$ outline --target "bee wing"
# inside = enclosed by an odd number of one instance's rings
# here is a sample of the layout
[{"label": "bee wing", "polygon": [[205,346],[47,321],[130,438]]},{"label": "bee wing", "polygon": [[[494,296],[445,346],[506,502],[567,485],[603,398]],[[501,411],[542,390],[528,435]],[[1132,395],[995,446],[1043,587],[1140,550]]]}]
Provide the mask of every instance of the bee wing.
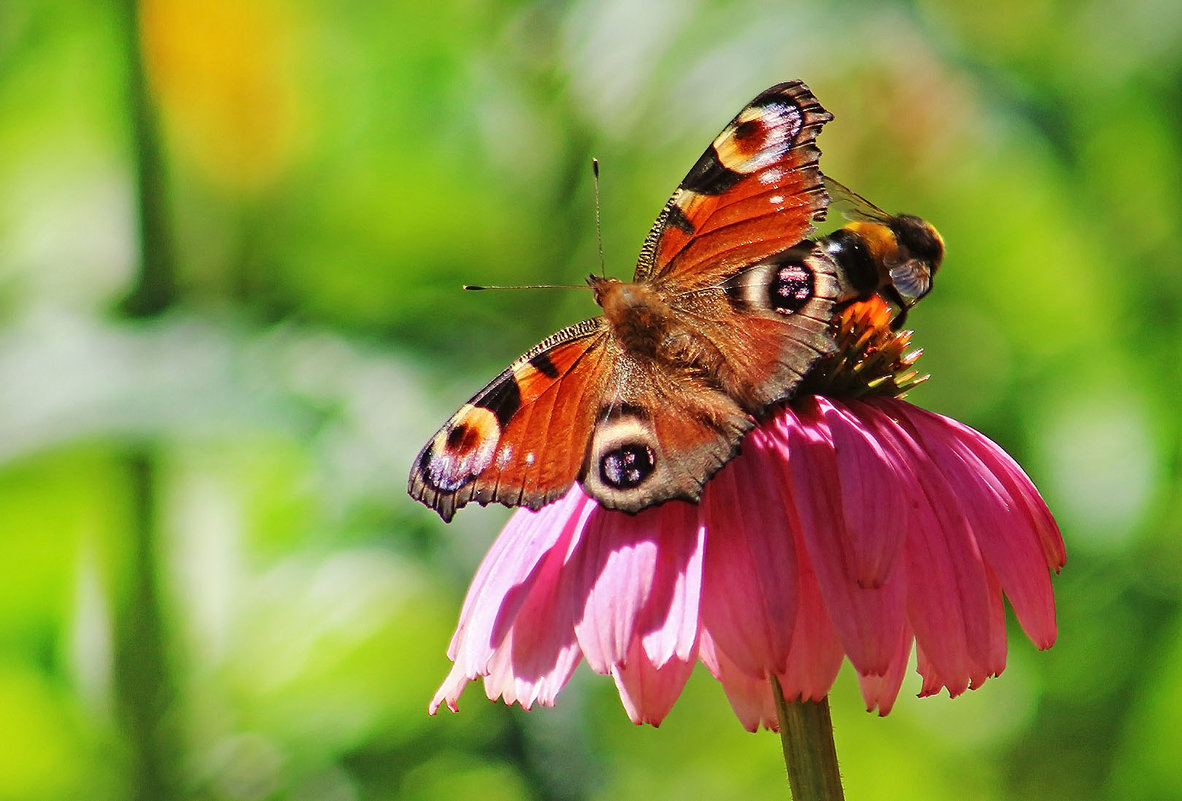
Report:
[{"label": "bee wing", "polygon": [[862,196],[828,176],[823,176],[824,186],[831,199],[831,208],[838,209],[846,220],[869,220],[884,223],[888,223],[892,220],[892,216]]}]

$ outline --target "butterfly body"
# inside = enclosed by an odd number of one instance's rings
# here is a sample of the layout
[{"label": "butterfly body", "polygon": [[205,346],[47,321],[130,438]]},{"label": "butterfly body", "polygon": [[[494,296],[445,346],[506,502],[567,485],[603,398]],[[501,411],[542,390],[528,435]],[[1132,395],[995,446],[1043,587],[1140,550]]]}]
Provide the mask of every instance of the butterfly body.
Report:
[{"label": "butterfly body", "polygon": [[[674,498],[696,501],[709,477],[737,453],[743,436],[773,404],[789,396],[811,366],[834,347],[828,328],[836,307],[880,286],[873,240],[853,232],[847,242],[809,241],[813,221],[823,219],[830,199],[817,164],[816,134],[830,116],[802,83],[795,81],[771,87],[746,106],[704,152],[662,210],[643,245],[632,283],[593,275],[586,280],[603,314],[560,330],[520,357],[456,412],[421,451],[410,473],[409,492],[448,520],[467,501],[537,508],[562,496],[575,481],[604,507],[634,512]],[[863,268],[867,258],[874,275],[846,275]]]},{"label": "butterfly body", "polygon": [[669,347],[669,342],[685,332],[669,304],[655,287],[646,283],[626,282],[592,275],[587,279],[596,301],[604,310],[604,320],[624,352],[656,359],[676,361],[674,350]]}]

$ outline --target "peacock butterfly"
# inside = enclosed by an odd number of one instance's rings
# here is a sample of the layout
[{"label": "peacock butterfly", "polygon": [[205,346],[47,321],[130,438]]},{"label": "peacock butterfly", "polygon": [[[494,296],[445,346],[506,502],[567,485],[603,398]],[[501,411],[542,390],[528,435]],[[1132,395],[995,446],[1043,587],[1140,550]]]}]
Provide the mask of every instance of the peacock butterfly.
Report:
[{"label": "peacock butterfly", "polygon": [[[659,214],[642,247],[632,283],[592,275],[586,280],[604,314],[558,331],[525,353],[458,410],[424,447],[411,468],[408,492],[447,519],[470,500],[536,509],[562,496],[575,481],[604,507],[633,513],[671,499],[697,500],[706,481],[738,452],[742,437],[773,404],[788,397],[814,362],[834,348],[829,323],[841,305],[879,293],[899,307],[901,316],[926,292],[943,257],[943,242],[932,226],[911,215],[889,215],[820,173],[816,137],[831,116],[801,81],[771,86],[740,111],[699,158]],[[823,220],[833,195],[846,205],[854,221],[829,236],[810,241],[814,221]]]}]

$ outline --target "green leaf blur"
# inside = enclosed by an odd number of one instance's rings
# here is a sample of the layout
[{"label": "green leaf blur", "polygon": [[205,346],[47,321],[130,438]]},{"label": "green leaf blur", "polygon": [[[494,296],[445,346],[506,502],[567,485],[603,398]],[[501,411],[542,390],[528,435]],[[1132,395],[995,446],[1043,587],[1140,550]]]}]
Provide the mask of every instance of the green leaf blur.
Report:
[{"label": "green leaf blur", "polygon": [[1182,324],[1182,5],[1170,0],[1055,2],[623,2],[314,2],[310,0],[8,0],[0,5],[0,566],[0,799],[329,799],[714,799],[787,797],[777,737],[743,732],[716,684],[700,670],[660,729],[630,725],[609,680],[581,669],[553,709],[509,710],[470,688],[457,715],[426,716],[467,581],[507,512],[470,507],[448,527],[404,495],[411,458],[451,411],[511,359],[559,326],[594,313],[589,293],[461,293],[461,283],[572,283],[598,269],[589,161],[599,157],[607,273],[625,277],[654,214],[712,136],[755,92],[799,76],[837,117],[820,138],[825,171],[887,209],[921,214],[942,230],[949,252],[932,294],[908,318],[932,379],[910,398],[986,432],[1026,466],[1062,525],[1070,559],[1057,583],[1059,643],[1038,654],[1014,626],[1007,671],[961,699],[915,699],[916,675],[887,719],[864,713],[852,674],[843,674],[831,697],[838,749],[850,799],[1154,799],[1182,797],[1175,731],[1182,727],[1182,448],[1179,440]]}]

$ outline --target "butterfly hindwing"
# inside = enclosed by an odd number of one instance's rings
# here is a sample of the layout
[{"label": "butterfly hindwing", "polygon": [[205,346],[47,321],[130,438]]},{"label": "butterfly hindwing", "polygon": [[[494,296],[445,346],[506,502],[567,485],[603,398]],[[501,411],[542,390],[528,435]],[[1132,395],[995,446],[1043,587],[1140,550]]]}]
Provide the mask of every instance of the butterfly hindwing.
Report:
[{"label": "butterfly hindwing", "polygon": [[769,405],[788,396],[815,360],[835,347],[828,329],[841,287],[833,261],[815,244],[809,241],[764,258],[727,276],[719,289],[703,290],[676,296],[670,302],[679,313],[693,320],[698,336],[712,343],[725,360],[725,366],[718,371],[718,380],[728,394],[754,415],[759,415]]},{"label": "butterfly hindwing", "polygon": [[657,370],[631,359],[590,320],[559,333],[519,359],[469,401],[436,434],[420,453],[410,477],[409,494],[436,509],[446,521],[469,501],[538,508],[560,497],[576,480],[605,507],[633,512],[672,498],[696,500],[705,481],[735,453],[742,435],[753,425],[750,417],[730,398],[701,377],[685,371]]},{"label": "butterfly hindwing", "polygon": [[634,512],[671,499],[697,500],[706,481],[737,452],[742,436],[753,426],[753,420],[732,398],[715,386],[711,379],[687,369],[654,368],[652,364],[636,361],[622,354],[608,393],[596,412],[580,482],[584,490],[606,508]]}]

